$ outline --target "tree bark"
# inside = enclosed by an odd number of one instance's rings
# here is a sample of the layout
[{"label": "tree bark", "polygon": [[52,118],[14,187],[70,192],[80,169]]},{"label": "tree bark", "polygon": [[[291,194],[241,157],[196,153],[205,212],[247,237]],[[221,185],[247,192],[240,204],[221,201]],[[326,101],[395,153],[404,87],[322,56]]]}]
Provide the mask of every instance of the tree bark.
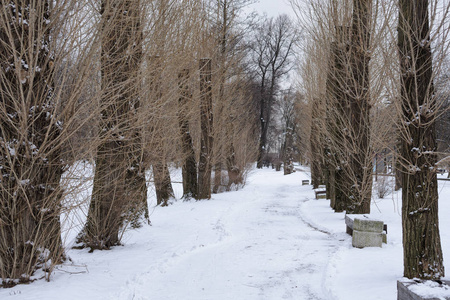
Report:
[{"label": "tree bark", "polygon": [[107,249],[120,243],[120,230],[125,217],[134,206],[143,204],[146,194],[143,190],[143,183],[145,179],[141,168],[134,169],[136,164],[129,156],[133,156],[137,133],[131,121],[135,117],[134,105],[138,103],[137,82],[142,56],[142,33],[140,23],[140,5],[139,1],[132,2],[123,0],[119,1],[103,0],[101,4],[102,24],[101,32],[102,44],[101,58],[102,94],[101,102],[103,107],[99,135],[101,142],[97,150],[96,165],[92,198],[84,231],[79,235],[79,240],[92,249]]},{"label": "tree bark", "polygon": [[232,143],[229,147],[227,158],[227,166],[228,178],[227,191],[230,191],[232,186],[237,186],[243,183],[244,181],[243,174],[242,176],[242,171],[237,164],[236,161],[234,145]]},{"label": "tree bark", "polygon": [[213,144],[212,133],[213,122],[212,105],[212,88],[211,59],[204,58],[200,60],[199,66],[200,72],[200,84],[201,102],[200,106],[201,114],[201,142],[200,157],[198,171],[198,199],[211,199],[211,174],[212,170],[211,161],[212,148]]},{"label": "tree bark", "polygon": [[329,163],[329,179],[332,179],[330,190],[331,204],[336,212],[341,212],[345,210],[350,206],[349,189],[350,176],[349,167],[349,148],[348,133],[345,129],[348,125],[348,119],[350,115],[347,95],[348,81],[347,65],[348,59],[348,34],[347,27],[336,27],[336,37],[335,41],[331,43],[329,70],[327,81],[327,131],[329,135],[327,156]]},{"label": "tree bark", "polygon": [[[19,1],[4,1],[0,5],[1,14],[0,29],[0,60],[3,66],[0,81],[0,128],[1,132],[0,147],[0,276],[3,280],[2,287],[14,286],[18,281],[26,283],[40,264],[51,262],[49,269],[61,261],[63,254],[60,220],[62,190],[59,184],[65,163],[61,156],[61,135],[63,128],[57,112],[57,96],[54,83],[54,50],[51,41],[51,11],[49,0],[40,1],[23,0]],[[48,255],[44,255],[44,251],[48,251]]]},{"label": "tree bark", "polygon": [[179,102],[179,112],[178,116],[181,138],[183,161],[182,169],[183,187],[183,199],[188,200],[192,198],[196,199],[198,190],[197,172],[197,168],[194,149],[187,115],[186,111],[188,103],[192,100],[192,94],[189,89],[188,80],[190,76],[188,69],[184,69],[178,74],[180,95]]},{"label": "tree bark", "polygon": [[[153,169],[153,176],[157,201],[157,204],[163,206],[169,206],[169,199],[174,198],[174,194],[170,177],[170,174],[167,162],[166,145],[163,120],[158,120],[153,123],[150,129],[152,140],[151,146],[152,150],[150,157]],[[149,79],[150,102],[158,106],[159,115],[164,115],[164,105],[161,105],[163,95],[162,86],[162,69],[161,58],[158,56],[153,56],[148,59],[148,64],[150,68]],[[159,45],[158,48],[163,49],[163,46]]]},{"label": "tree bark", "polygon": [[[130,99],[133,99],[129,122],[131,139],[128,146],[128,159],[130,166],[127,170],[126,178],[127,188],[127,199],[131,199],[125,219],[130,222],[133,228],[141,227],[142,215],[146,224],[150,224],[147,197],[148,192],[145,174],[144,153],[144,147],[141,126],[139,123],[138,112],[144,104],[139,96],[140,84],[135,82],[130,89]],[[142,61],[143,53],[142,45],[143,35],[141,28],[140,19],[138,19],[136,25],[136,39],[135,44],[136,50],[133,56],[133,63],[136,63],[136,66],[130,65],[133,70],[130,74],[134,80],[138,81],[140,65]],[[135,18],[139,17],[139,3],[138,1],[135,8],[137,10]]]},{"label": "tree bark", "polygon": [[321,169],[323,158],[321,154],[321,146],[320,127],[319,123],[324,116],[321,112],[321,99],[315,98],[314,100],[313,98],[312,111],[311,132],[310,137],[311,159],[311,179],[313,188],[316,189],[323,181],[323,172]]},{"label": "tree bark", "polygon": [[428,0],[400,0],[400,10],[398,30],[398,38],[401,78],[402,123],[403,128],[401,150],[402,159],[406,164],[402,180],[402,212],[404,259],[404,276],[408,278],[433,279],[439,279],[444,276],[444,269],[439,230],[438,211],[438,190],[436,170],[436,137],[435,126],[436,114],[434,109],[436,99],[434,98],[431,44],[428,7]]},{"label": "tree bark", "polygon": [[352,78],[349,84],[350,90],[349,98],[351,115],[350,121],[351,127],[351,158],[349,162],[351,170],[352,182],[350,189],[350,202],[346,209],[347,213],[355,213],[359,214],[370,213],[370,207],[372,191],[372,152],[370,148],[370,108],[371,110],[370,98],[369,65],[370,57],[370,39],[372,8],[372,0],[353,0],[353,10],[350,61]]},{"label": "tree bark", "polygon": [[394,188],[396,192],[402,188],[402,178],[404,171],[402,173],[402,168],[399,158],[400,153],[399,152],[401,148],[401,141],[398,146],[395,147],[394,160],[394,165],[395,171],[394,169],[395,175],[395,186]]},{"label": "tree bark", "polygon": [[283,157],[284,175],[288,175],[293,173],[294,172],[294,168],[293,161],[294,163],[293,152],[293,128],[294,124],[290,124],[292,123],[290,121],[286,121],[286,126],[285,139],[283,149],[283,154],[282,152]]},{"label": "tree bark", "polygon": [[[266,102],[271,101],[265,98],[267,98],[265,90],[265,86],[263,82],[260,89],[260,125],[261,131],[258,151],[257,166],[259,169],[263,167],[263,162],[266,153],[267,137],[269,121],[268,120],[269,116],[267,111],[269,106]],[[262,81],[265,81],[265,78],[263,77]]]},{"label": "tree bark", "polygon": [[157,205],[165,206],[169,206],[169,200],[175,198],[174,193],[172,186],[170,177],[170,173],[166,163],[162,162],[157,162],[153,164],[153,171],[157,201]]}]

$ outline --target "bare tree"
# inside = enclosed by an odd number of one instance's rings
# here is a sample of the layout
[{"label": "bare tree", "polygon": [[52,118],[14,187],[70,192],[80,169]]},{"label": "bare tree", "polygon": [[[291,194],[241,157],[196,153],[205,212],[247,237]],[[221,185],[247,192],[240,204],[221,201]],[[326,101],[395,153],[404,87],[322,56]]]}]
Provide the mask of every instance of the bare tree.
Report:
[{"label": "bare tree", "polygon": [[350,193],[351,205],[346,207],[347,213],[369,213],[372,193],[372,155],[370,139],[370,112],[372,104],[370,97],[369,64],[371,57],[372,5],[372,0],[353,0],[353,8],[351,34],[351,56],[350,60],[351,70],[351,78],[349,103],[351,116],[351,141],[356,144],[352,146],[353,151],[350,162],[351,173],[354,174]]},{"label": "bare tree", "polygon": [[[383,108],[393,99],[388,91],[390,86],[395,88],[395,80],[391,80],[384,71],[392,66],[387,54],[393,52],[385,47],[388,43],[385,39],[389,32],[392,9],[384,10],[383,2],[361,1],[329,1],[323,2],[311,0],[305,13],[301,11],[299,2],[291,1],[298,9],[299,14],[304,18],[305,30],[308,34],[308,42],[312,42],[318,54],[311,53],[312,60],[306,62],[320,74],[327,79],[325,85],[321,84],[315,91],[309,87],[306,98],[326,106],[323,110],[317,107],[313,111],[323,113],[314,116],[314,146],[316,150],[319,144],[323,151],[314,151],[323,155],[313,157],[315,178],[324,178],[327,184],[327,193],[331,200],[331,205],[338,211],[346,211],[350,213],[369,213],[372,185],[372,162],[376,154],[373,150],[379,148],[381,152],[388,147],[387,126],[382,126],[383,130],[374,129],[371,123],[373,116],[372,107]],[[321,82],[318,76],[307,80]],[[320,138],[316,137],[319,127],[322,134]],[[310,76],[315,72],[308,72],[305,76]],[[322,172],[318,172],[318,168],[322,165]],[[326,122],[321,122],[321,117]]]},{"label": "bare tree", "polygon": [[404,252],[404,276],[410,278],[433,279],[439,279],[444,276],[443,258],[439,233],[438,210],[438,191],[436,171],[436,152],[437,148],[435,126],[437,106],[433,82],[434,76],[432,50],[433,33],[430,26],[429,9],[429,0],[411,1],[401,0],[399,4],[398,33],[398,39],[400,66],[400,97],[402,122],[401,131],[401,161],[403,169],[402,187],[402,216]]},{"label": "bare tree", "polygon": [[260,20],[261,24],[255,31],[255,40],[252,46],[253,60],[259,82],[259,93],[260,123],[261,129],[259,152],[257,167],[261,168],[266,151],[268,134],[272,115],[273,105],[275,101],[276,92],[280,79],[288,73],[292,67],[291,57],[293,53],[297,34],[291,21],[287,15],[281,15],[274,19],[273,18]]},{"label": "bare tree", "polygon": [[61,182],[63,173],[71,162],[72,156],[65,152],[67,144],[73,134],[75,115],[80,111],[76,105],[88,77],[88,66],[73,64],[78,73],[76,77],[67,66],[72,59],[71,52],[76,50],[80,58],[85,59],[85,63],[91,64],[92,56],[86,54],[84,40],[79,38],[73,29],[80,29],[84,20],[73,17],[80,15],[80,10],[75,1],[46,1],[17,0],[13,1],[0,1],[0,54],[2,71],[0,75],[0,128],[1,132],[0,149],[1,180],[0,185],[0,284],[5,287],[29,281],[30,277],[37,269],[42,268],[46,271],[48,279],[55,265],[65,259],[61,235],[60,215],[65,209],[63,198],[66,192]]},{"label": "bare tree", "polygon": [[211,173],[212,169],[211,160],[213,142],[212,135],[213,122],[212,105],[212,80],[211,59],[201,59],[199,63],[200,76],[201,110],[201,142],[200,157],[198,169],[198,199],[210,199],[211,195]]},{"label": "bare tree", "polygon": [[142,56],[142,35],[140,9],[140,1],[103,0],[101,4],[101,23],[100,34],[102,42],[101,59],[101,103],[102,109],[99,133],[100,143],[97,150],[95,175],[93,191],[86,225],[83,231],[79,236],[79,240],[92,249],[107,249],[120,243],[120,232],[124,223],[124,217],[129,210],[141,211],[132,207],[141,207],[146,204],[146,191],[141,152],[139,148],[141,138],[133,123],[139,104],[139,75]]},{"label": "bare tree", "polygon": [[[169,200],[174,198],[174,192],[171,182],[169,169],[167,159],[167,148],[164,127],[164,118],[159,118],[154,120],[150,127],[151,139],[150,159],[152,166],[154,183],[157,201],[157,205],[168,206]],[[162,79],[163,69],[162,71],[161,57],[157,56],[149,58],[148,65],[149,70],[147,73],[149,81],[148,83],[149,87],[149,103],[152,103],[152,110],[160,116],[165,116],[165,111],[167,108],[163,100]]]},{"label": "bare tree", "polygon": [[190,75],[189,69],[183,69],[178,76],[179,80],[180,97],[179,100],[179,123],[182,139],[181,143],[183,162],[182,168],[183,186],[183,198],[187,200],[192,198],[197,199],[198,186],[197,169],[195,155],[192,138],[190,131],[189,121],[187,117],[187,107],[193,99],[192,93],[188,83]]}]

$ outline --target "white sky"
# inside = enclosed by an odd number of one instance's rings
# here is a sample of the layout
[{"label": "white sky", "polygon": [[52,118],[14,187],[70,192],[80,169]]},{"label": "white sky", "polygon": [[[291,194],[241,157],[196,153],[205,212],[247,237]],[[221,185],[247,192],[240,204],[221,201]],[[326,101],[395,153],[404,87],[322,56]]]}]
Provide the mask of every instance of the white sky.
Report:
[{"label": "white sky", "polygon": [[290,5],[287,0],[257,0],[257,2],[249,6],[250,9],[256,11],[261,14],[265,13],[269,16],[276,16],[280,14],[285,13],[293,17],[294,13]]}]

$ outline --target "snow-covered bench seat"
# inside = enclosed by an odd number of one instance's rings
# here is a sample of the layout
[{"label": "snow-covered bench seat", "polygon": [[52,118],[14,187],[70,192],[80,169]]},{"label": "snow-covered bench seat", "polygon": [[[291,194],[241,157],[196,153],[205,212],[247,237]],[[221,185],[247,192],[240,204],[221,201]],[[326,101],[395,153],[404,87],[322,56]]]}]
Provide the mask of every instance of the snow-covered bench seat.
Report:
[{"label": "snow-covered bench seat", "polygon": [[412,280],[405,278],[403,278],[397,281],[397,300],[436,300],[443,299],[450,300],[450,281],[442,280],[440,282],[428,280],[422,280],[416,279]]},{"label": "snow-covered bench seat", "polygon": [[305,185],[309,185],[309,180],[302,180],[302,185],[304,186]]},{"label": "snow-covered bench seat", "polygon": [[387,243],[387,226],[381,221],[370,217],[370,215],[364,214],[347,214],[345,218],[346,228],[347,233],[352,236],[352,243],[353,247],[361,248],[368,247],[382,247],[382,242]]},{"label": "snow-covered bench seat", "polygon": [[315,198],[318,199],[326,199],[326,186],[324,185],[319,185],[317,189],[314,189],[315,194]]}]

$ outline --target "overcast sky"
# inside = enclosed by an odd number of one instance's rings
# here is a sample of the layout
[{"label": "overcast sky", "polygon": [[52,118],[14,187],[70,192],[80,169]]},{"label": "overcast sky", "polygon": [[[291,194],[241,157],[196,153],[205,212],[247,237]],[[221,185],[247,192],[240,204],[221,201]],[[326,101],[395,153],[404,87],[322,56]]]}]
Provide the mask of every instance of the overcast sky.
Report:
[{"label": "overcast sky", "polygon": [[288,0],[257,0],[257,2],[253,4],[248,7],[252,10],[256,10],[259,14],[265,13],[269,16],[276,16],[280,14],[285,13],[291,16],[295,15],[294,14],[290,5],[289,3],[288,5]]}]

